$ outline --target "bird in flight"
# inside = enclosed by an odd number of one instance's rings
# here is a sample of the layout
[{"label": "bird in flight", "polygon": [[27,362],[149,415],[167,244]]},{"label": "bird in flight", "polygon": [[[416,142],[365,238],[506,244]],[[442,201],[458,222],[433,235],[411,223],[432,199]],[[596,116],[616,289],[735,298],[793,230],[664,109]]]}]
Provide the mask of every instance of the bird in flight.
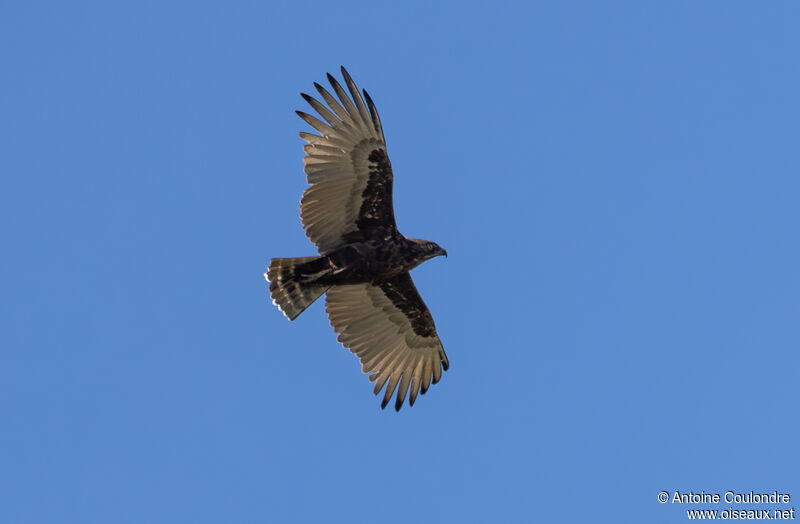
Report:
[{"label": "bird in flight", "polygon": [[323,120],[297,110],[298,115],[320,134],[300,133],[305,142],[304,170],[309,184],[300,201],[301,220],[307,236],[317,247],[320,256],[272,259],[265,275],[273,302],[289,320],[293,320],[322,295],[326,293],[326,312],[339,341],[360,359],[363,372],[368,374],[376,396],[386,386],[381,405],[385,409],[396,388],[395,409],[399,411],[407,395],[412,406],[419,393],[425,394],[431,384],[439,381],[449,362],[437,333],[433,318],[412,281],[409,271],[427,260],[448,253],[434,242],[405,237],[398,231],[395,221],[392,197],[393,175],[380,119],[374,104],[365,90],[362,95],[343,66],[341,70],[348,91],[330,74],[326,75],[336,96],[318,84],[314,85],[327,106],[304,92],[300,94]]}]

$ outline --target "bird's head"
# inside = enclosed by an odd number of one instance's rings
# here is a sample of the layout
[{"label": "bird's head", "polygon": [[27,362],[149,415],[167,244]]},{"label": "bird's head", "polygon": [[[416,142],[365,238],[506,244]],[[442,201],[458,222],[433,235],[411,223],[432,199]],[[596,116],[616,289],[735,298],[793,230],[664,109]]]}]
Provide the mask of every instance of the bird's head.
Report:
[{"label": "bird's head", "polygon": [[443,256],[447,257],[447,251],[442,248],[437,244],[433,242],[425,240],[409,238],[408,240],[412,242],[416,245],[418,251],[424,260],[427,260],[439,256]]}]

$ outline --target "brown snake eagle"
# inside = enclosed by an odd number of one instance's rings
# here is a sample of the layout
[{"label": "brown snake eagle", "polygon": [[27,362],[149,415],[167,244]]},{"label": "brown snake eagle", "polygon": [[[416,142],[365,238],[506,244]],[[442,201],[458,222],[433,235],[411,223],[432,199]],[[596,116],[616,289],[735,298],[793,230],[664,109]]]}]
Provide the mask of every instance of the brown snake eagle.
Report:
[{"label": "brown snake eagle", "polygon": [[341,71],[347,88],[347,92],[331,74],[326,75],[337,98],[319,84],[314,84],[327,106],[307,94],[300,94],[325,121],[300,111],[296,113],[320,134],[300,133],[305,142],[304,170],[309,184],[301,199],[301,221],[308,237],[317,247],[320,256],[271,259],[266,275],[273,303],[292,321],[320,296],[326,292],[326,312],[340,342],[360,359],[363,372],[368,374],[376,395],[386,386],[381,407],[385,408],[397,388],[395,409],[399,411],[408,393],[410,405],[434,383],[438,382],[450,365],[430,314],[408,272],[428,259],[448,253],[435,243],[406,237],[399,233],[395,221],[392,199],[393,176],[380,119],[374,104],[365,90],[363,99],[348,72],[342,66]]}]

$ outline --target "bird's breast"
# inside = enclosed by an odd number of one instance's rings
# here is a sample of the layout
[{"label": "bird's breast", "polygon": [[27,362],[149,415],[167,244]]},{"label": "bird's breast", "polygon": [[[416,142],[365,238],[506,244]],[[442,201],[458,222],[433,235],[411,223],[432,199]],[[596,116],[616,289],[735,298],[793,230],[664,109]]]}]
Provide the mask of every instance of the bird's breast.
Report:
[{"label": "bird's breast", "polygon": [[417,264],[411,264],[409,258],[398,243],[391,240],[385,242],[382,238],[381,241],[370,241],[351,244],[329,255],[330,261],[341,271],[337,271],[335,284],[350,284],[379,281],[387,279],[407,271]]}]

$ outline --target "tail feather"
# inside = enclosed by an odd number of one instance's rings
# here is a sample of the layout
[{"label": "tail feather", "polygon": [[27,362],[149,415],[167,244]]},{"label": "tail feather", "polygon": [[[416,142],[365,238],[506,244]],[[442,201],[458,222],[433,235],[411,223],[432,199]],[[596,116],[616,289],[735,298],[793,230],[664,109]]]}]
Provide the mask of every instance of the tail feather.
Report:
[{"label": "tail feather", "polygon": [[265,277],[269,285],[272,301],[289,320],[293,320],[323,294],[327,291],[329,286],[316,284],[302,281],[305,272],[301,266],[318,260],[322,262],[323,257],[301,257],[297,258],[280,258],[272,259]]}]

